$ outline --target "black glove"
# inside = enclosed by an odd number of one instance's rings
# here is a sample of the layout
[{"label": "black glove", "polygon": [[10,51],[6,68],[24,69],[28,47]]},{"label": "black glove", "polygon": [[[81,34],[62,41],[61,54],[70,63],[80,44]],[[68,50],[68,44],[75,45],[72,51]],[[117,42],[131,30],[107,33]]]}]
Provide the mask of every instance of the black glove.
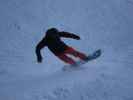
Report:
[{"label": "black glove", "polygon": [[40,63],[42,63],[42,57],[41,56],[37,58],[37,62]]},{"label": "black glove", "polygon": [[76,40],[80,40],[80,37],[78,36],[75,37]]}]

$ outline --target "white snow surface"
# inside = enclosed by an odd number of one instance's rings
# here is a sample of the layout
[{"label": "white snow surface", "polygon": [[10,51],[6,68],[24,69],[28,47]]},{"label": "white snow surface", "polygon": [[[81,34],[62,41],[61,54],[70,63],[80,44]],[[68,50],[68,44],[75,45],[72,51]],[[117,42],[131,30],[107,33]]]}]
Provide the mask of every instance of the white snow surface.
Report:
[{"label": "white snow surface", "polygon": [[[133,6],[133,0],[1,0],[0,3],[0,58],[0,100],[133,100],[133,34],[133,12],[132,14]],[[36,60],[35,49],[36,44],[38,43],[45,34],[46,30],[51,27],[55,27],[62,31],[66,31],[74,33],[81,37],[80,41],[69,39],[63,39],[66,43],[87,54],[91,54],[94,50],[98,49],[102,49],[102,56],[98,59],[94,61],[89,62],[81,66],[81,69],[78,70],[64,71],[62,69],[65,64],[57,58],[45,47],[42,51],[43,58],[43,63],[38,64]]]}]

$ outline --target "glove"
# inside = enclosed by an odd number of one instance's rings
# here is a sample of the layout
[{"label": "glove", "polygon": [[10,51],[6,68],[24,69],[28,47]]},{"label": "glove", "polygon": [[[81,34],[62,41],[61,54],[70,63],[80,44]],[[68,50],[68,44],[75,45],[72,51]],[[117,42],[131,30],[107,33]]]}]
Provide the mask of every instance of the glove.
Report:
[{"label": "glove", "polygon": [[42,63],[42,57],[41,56],[37,58],[37,62],[40,63]]},{"label": "glove", "polygon": [[80,37],[78,36],[75,37],[76,40],[80,40]]}]

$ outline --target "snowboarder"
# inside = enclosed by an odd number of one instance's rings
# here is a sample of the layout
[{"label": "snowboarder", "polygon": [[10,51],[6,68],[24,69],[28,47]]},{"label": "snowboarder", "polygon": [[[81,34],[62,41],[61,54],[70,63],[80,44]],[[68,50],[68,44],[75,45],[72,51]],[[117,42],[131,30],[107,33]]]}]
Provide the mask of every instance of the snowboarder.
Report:
[{"label": "snowboarder", "polygon": [[54,28],[51,28],[47,30],[46,33],[45,37],[37,44],[36,49],[36,54],[38,63],[41,63],[42,61],[41,49],[45,47],[46,45],[50,50],[50,52],[51,50],[53,54],[66,63],[70,64],[71,65],[76,64],[76,60],[75,62],[74,59],[70,58],[72,57],[67,56],[67,54],[74,55],[72,56],[77,57],[84,61],[88,60],[88,56],[87,56],[83,53],[82,53],[67,45],[61,40],[61,37],[70,38],[77,39],[75,40],[80,40],[80,37],[72,33],[61,31],[61,33],[58,29]]}]

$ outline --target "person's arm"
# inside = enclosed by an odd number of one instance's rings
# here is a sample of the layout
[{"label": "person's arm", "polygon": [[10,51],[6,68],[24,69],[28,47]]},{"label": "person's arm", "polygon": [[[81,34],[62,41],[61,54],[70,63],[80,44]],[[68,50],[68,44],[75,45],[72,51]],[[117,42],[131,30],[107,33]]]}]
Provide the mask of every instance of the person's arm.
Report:
[{"label": "person's arm", "polygon": [[64,32],[59,32],[59,35],[62,37],[68,38],[72,38],[75,39],[80,40],[80,37],[79,36],[72,33],[66,32],[62,31]]},{"label": "person's arm", "polygon": [[43,39],[37,44],[36,48],[35,53],[36,51],[37,61],[39,63],[43,62],[42,61],[41,49],[45,47],[46,46],[46,42],[45,39]]}]

